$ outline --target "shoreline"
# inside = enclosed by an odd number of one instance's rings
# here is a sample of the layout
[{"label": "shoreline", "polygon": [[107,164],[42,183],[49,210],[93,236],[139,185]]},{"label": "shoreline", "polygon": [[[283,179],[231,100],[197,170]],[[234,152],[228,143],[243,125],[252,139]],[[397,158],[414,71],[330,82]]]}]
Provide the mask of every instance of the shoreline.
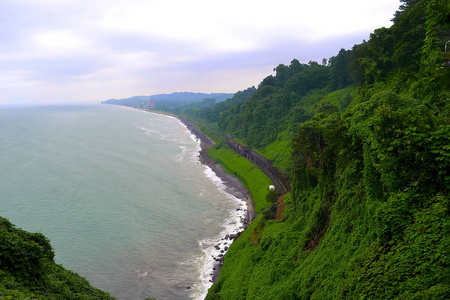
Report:
[{"label": "shoreline", "polygon": [[[225,172],[221,166],[210,157],[207,151],[208,148],[213,146],[215,142],[210,139],[194,125],[183,117],[167,114],[165,114],[176,118],[199,140],[201,149],[198,156],[200,163],[205,165],[211,169],[215,173],[217,177],[221,179],[226,188],[224,191],[242,201],[245,201],[247,208],[244,215],[244,219],[242,220],[243,226],[243,230],[240,230],[239,233],[234,235],[230,233],[221,238],[215,246],[217,250],[221,249],[224,251],[217,257],[213,257],[214,261],[210,282],[217,283],[221,267],[222,267],[224,257],[229,247],[232,243],[250,224],[255,217],[253,200],[252,199],[250,193],[237,178]],[[223,249],[219,246],[224,246],[224,249]]]},{"label": "shoreline", "polygon": [[[165,112],[138,109],[143,111],[175,118],[188,129],[191,133],[200,143],[200,150],[198,154],[198,158],[200,163],[210,168],[223,183],[226,188],[224,191],[229,194],[242,201],[245,201],[247,209],[242,220],[243,228],[236,234],[229,233],[222,237],[214,247],[222,252],[217,257],[213,256],[214,263],[210,274],[213,278],[209,281],[213,284],[217,283],[221,267],[222,267],[225,255],[229,247],[233,242],[250,224],[255,217],[255,211],[254,204],[249,191],[242,184],[239,179],[225,172],[222,167],[209,156],[207,149],[216,143],[208,137],[188,120],[181,116],[179,116]],[[189,289],[192,287],[187,287],[185,288]]]}]

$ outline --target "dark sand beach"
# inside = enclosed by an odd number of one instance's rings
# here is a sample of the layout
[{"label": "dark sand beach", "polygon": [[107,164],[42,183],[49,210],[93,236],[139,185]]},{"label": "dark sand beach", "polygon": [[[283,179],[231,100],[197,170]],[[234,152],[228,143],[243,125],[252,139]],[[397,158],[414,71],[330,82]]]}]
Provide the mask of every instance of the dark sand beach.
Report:
[{"label": "dark sand beach", "polygon": [[[253,201],[249,192],[237,178],[225,172],[219,164],[212,160],[207,151],[208,148],[214,145],[214,142],[210,139],[202,132],[197,129],[191,122],[182,117],[177,117],[180,122],[183,123],[200,142],[201,150],[199,154],[199,159],[201,163],[206,165],[211,168],[214,173],[220,178],[226,187],[225,192],[230,194],[239,199],[245,200],[247,205],[247,210],[243,221],[244,225],[244,229],[249,226],[251,222],[255,217],[255,211]],[[214,267],[212,273],[212,282],[216,283],[223,260],[223,256],[221,257],[216,257]],[[229,239],[231,243],[235,238],[231,237],[223,238],[224,240]]]},{"label": "dark sand beach", "polygon": [[[147,111],[154,113],[170,116],[178,119],[200,142],[201,149],[199,153],[199,162],[211,168],[214,173],[220,178],[226,187],[225,191],[237,198],[246,201],[247,209],[243,223],[244,230],[248,227],[253,219],[256,217],[253,201],[249,192],[237,178],[225,172],[220,165],[213,160],[209,155],[207,151],[208,148],[214,145],[214,141],[209,138],[188,120],[183,117],[174,115],[169,113],[153,111]],[[217,282],[221,266],[222,266],[224,256],[219,257],[214,257],[215,263],[212,272],[212,282],[215,283]],[[227,236],[222,238],[222,240],[229,240],[229,246],[233,240],[238,237]]]}]

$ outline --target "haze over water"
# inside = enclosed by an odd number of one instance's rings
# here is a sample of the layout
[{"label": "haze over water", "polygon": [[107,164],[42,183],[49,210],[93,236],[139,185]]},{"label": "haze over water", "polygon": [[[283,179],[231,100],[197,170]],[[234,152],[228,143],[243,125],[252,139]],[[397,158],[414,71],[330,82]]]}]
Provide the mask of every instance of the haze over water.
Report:
[{"label": "haze over water", "polygon": [[49,238],[55,251],[57,262],[87,278],[93,285],[107,291],[119,299],[143,299],[150,296],[159,299],[203,299],[209,284],[209,273],[212,267],[211,250],[220,237],[234,229],[239,218],[235,212],[241,201],[223,192],[220,181],[209,169],[199,163],[197,157],[199,146],[188,130],[174,118],[109,105],[79,105],[73,106],[17,107],[0,108],[0,215],[7,218],[18,227],[33,232],[41,232]]}]

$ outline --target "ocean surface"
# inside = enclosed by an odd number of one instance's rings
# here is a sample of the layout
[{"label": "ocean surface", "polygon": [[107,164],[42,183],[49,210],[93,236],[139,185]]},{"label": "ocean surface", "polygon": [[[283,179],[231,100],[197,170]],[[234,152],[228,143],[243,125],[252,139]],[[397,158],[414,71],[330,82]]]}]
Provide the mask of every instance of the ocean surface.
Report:
[{"label": "ocean surface", "polygon": [[214,247],[224,235],[238,231],[242,211],[235,210],[246,203],[224,192],[223,182],[208,168],[198,161],[199,143],[181,123],[174,118],[112,105],[81,105],[20,107],[0,107],[0,216],[8,218],[17,227],[33,232],[41,232],[49,238],[54,249],[56,262],[85,277],[96,287],[103,289],[119,299],[144,299],[151,296],[160,299],[203,299],[210,285],[213,262],[212,256],[218,254]]}]

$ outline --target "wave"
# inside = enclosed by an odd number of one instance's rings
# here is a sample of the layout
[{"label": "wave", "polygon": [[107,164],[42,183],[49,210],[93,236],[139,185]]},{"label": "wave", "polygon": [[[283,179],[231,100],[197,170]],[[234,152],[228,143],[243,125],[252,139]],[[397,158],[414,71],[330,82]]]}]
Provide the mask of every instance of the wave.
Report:
[{"label": "wave", "polygon": [[190,297],[194,299],[205,299],[208,289],[213,285],[214,276],[216,276],[222,260],[234,239],[229,236],[242,232],[244,228],[244,222],[247,209],[247,205],[245,199],[240,199],[226,192],[226,186],[220,177],[218,177],[210,167],[205,166],[204,174],[217,186],[219,191],[225,194],[230,202],[235,204],[233,209],[230,209],[227,216],[221,225],[222,230],[218,235],[212,238],[206,238],[197,242],[203,254],[191,261],[185,263],[191,263],[196,265],[199,271],[199,282],[194,285]]}]

